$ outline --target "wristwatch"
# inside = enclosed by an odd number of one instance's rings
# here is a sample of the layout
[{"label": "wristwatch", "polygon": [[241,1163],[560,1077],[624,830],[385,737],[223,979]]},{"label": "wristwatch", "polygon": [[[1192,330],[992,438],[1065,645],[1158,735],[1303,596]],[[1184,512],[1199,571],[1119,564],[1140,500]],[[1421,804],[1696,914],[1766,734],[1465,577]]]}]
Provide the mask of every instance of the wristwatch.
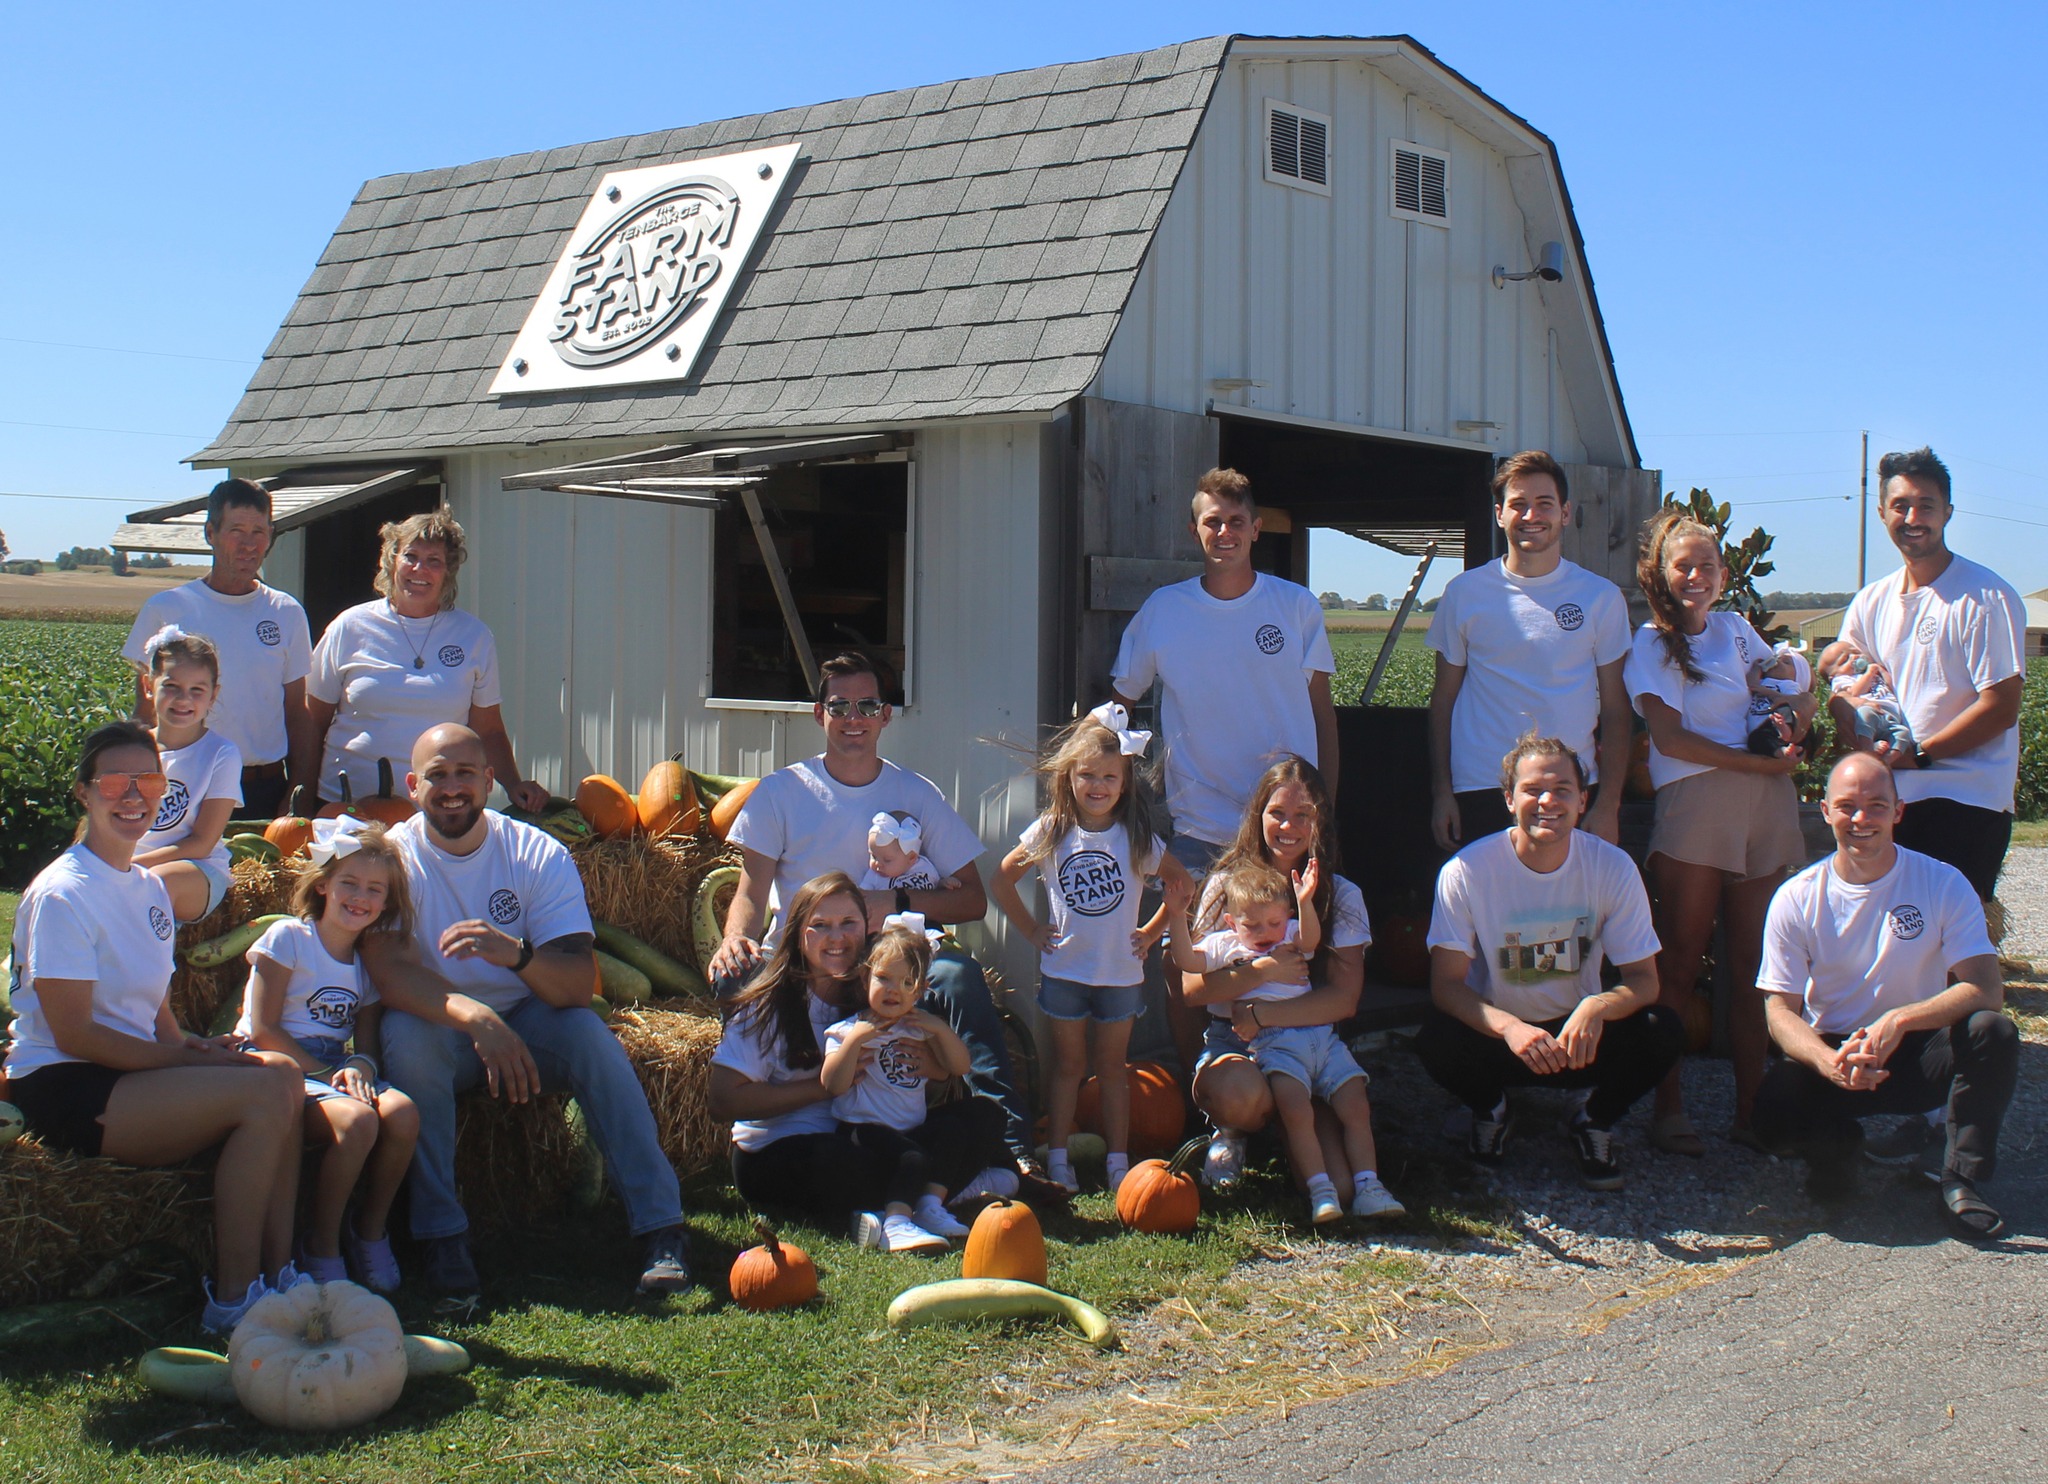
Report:
[{"label": "wristwatch", "polygon": [[1929,769],[1937,762],[1916,742],[1914,750],[1915,767],[1922,770]]},{"label": "wristwatch", "polygon": [[520,941],[520,951],[519,956],[512,968],[514,972],[523,971],[530,963],[534,956],[534,947],[530,938],[522,937]]}]

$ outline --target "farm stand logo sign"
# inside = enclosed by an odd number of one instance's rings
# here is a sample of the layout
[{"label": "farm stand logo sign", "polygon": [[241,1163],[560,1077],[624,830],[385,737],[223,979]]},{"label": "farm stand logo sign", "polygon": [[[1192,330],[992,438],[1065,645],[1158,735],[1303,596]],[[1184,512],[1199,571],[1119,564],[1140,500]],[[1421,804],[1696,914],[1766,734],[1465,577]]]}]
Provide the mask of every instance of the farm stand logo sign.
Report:
[{"label": "farm stand logo sign", "polygon": [[679,380],[691,376],[712,326],[757,245],[763,225],[783,193],[799,147],[788,145],[733,155],[609,173],[599,183],[491,386],[493,396]]}]

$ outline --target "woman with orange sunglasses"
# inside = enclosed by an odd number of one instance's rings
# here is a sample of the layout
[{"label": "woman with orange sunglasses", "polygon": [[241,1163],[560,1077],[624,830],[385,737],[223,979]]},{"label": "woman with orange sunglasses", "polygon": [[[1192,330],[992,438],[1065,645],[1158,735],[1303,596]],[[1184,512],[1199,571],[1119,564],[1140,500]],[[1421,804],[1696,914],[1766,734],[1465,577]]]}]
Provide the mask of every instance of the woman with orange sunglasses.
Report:
[{"label": "woman with orange sunglasses", "polygon": [[126,722],[99,728],[85,741],[72,792],[86,814],[77,842],[36,877],[19,903],[13,934],[11,995],[17,1018],[6,1060],[8,1093],[33,1135],[51,1148],[143,1166],[173,1165],[220,1143],[214,1195],[215,1267],[206,1288],[202,1328],[225,1335],[259,1297],[298,1280],[288,1261],[299,1164],[299,1109],[303,1082],[296,1068],[266,1066],[230,1038],[207,1039],[181,1030],[168,1007],[174,935],[170,896],[161,880],[132,862],[137,844],[150,829],[167,785],[158,749],[148,730]]}]

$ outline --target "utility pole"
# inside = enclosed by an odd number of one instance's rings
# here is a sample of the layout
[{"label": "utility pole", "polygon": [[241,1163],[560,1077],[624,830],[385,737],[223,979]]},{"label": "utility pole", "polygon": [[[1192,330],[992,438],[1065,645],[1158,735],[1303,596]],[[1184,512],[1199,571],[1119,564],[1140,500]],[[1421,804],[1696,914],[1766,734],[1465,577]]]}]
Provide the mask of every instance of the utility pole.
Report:
[{"label": "utility pole", "polygon": [[1866,564],[1868,517],[1868,478],[1869,470],[1868,449],[1869,435],[1867,430],[1863,430],[1861,437],[1861,467],[1858,542],[1858,590],[1866,585]]}]

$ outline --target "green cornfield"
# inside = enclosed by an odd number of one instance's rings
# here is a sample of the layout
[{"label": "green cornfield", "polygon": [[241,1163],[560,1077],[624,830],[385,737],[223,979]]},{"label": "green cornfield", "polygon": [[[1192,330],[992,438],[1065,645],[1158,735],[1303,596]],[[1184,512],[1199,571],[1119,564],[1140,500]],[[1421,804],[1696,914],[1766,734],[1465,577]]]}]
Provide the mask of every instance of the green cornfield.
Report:
[{"label": "green cornfield", "polygon": [[81,739],[95,727],[130,712],[134,670],[119,654],[128,630],[120,624],[0,620],[0,885],[20,887],[69,842],[77,817],[70,798],[71,773]]}]

